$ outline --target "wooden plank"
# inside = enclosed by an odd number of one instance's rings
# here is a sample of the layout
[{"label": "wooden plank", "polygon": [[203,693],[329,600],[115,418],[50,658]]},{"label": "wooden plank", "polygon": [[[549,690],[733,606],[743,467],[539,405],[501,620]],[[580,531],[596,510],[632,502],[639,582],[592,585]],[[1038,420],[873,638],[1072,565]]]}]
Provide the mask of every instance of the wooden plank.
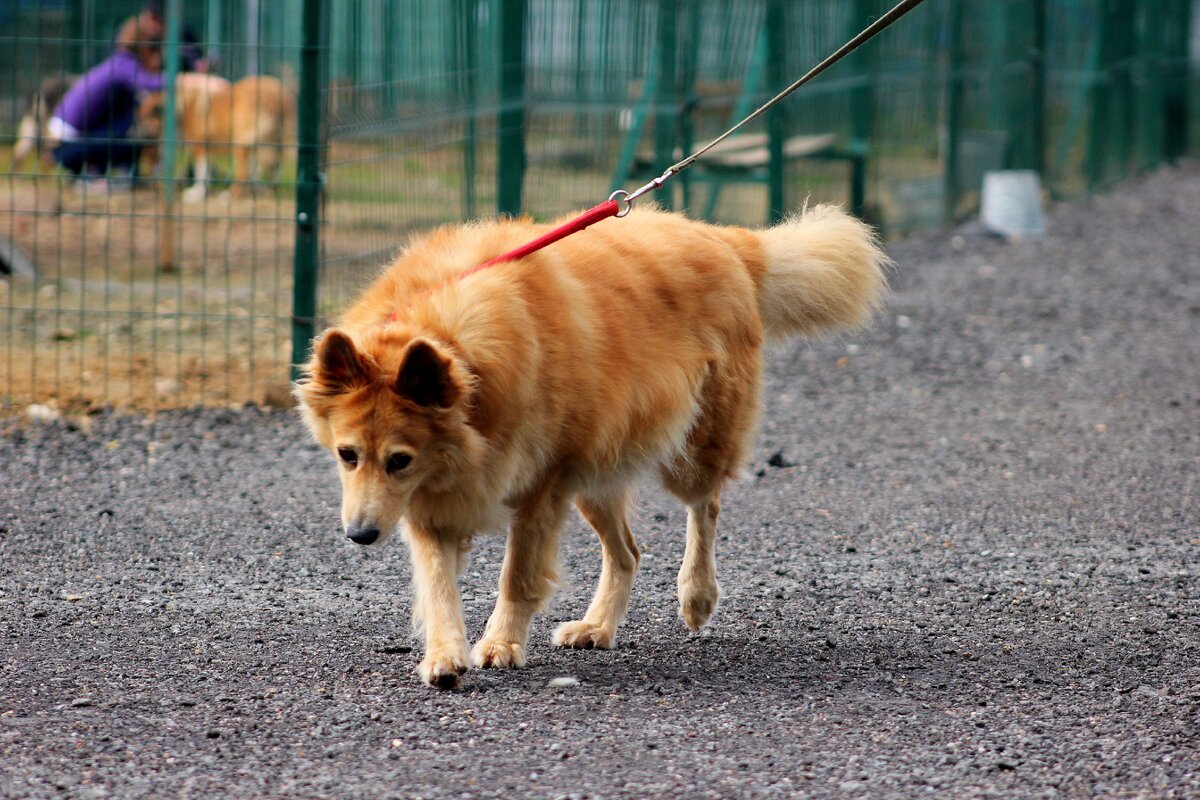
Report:
[{"label": "wooden plank", "polygon": [[[750,169],[767,166],[770,156],[766,146],[713,155],[713,150],[696,162],[715,169]],[[815,155],[831,148],[836,140],[834,133],[791,137],[784,142],[783,153],[785,159],[800,158]]]}]

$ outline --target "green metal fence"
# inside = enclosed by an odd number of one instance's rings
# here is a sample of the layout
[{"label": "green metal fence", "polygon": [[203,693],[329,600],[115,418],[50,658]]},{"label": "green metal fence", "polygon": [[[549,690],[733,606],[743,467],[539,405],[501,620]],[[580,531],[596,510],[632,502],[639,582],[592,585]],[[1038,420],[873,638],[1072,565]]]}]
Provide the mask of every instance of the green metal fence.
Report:
[{"label": "green metal fence", "polygon": [[[127,0],[0,0],[0,258],[12,274],[0,276],[0,402],[9,411],[48,401],[71,407],[272,401],[285,398],[289,366],[302,357],[312,337],[412,234],[435,225],[502,212],[550,218],[595,204],[617,186],[632,187],[727,127],[887,9],[889,0],[286,0],[171,0],[163,5],[228,80],[261,73],[281,78],[298,99],[295,138],[282,145],[283,171],[253,196],[226,199],[220,186],[201,204],[182,202],[188,144],[181,134],[159,142],[160,165],[137,191],[95,193],[35,157],[14,165],[7,160],[27,98],[44,77],[82,72],[110,53],[114,29],[144,4]],[[1051,196],[1076,197],[1200,149],[1197,3],[1190,0],[928,0],[917,10],[752,126],[736,152],[704,161],[655,198],[663,204],[724,222],[760,224],[809,199],[846,202],[893,236],[973,214],[985,170],[1036,168]]]},{"label": "green metal fence", "polygon": [[[165,113],[159,122],[168,135],[160,141],[133,132],[123,141],[142,141],[136,181],[123,169],[95,164],[76,175],[56,162],[50,140],[16,164],[12,153],[30,97],[46,79],[72,79],[109,58],[120,23],[146,10],[137,0],[64,3],[0,2],[0,244],[9,255],[8,275],[0,278],[0,405],[16,411],[35,401],[79,409],[112,405],[144,408],[268,399],[284,390],[289,359],[294,226],[294,123],[284,120],[284,139],[264,137],[254,159],[265,163],[271,150],[284,161],[278,176],[265,172],[258,181],[236,181],[228,134],[214,127],[169,134],[177,117]],[[282,78],[294,92],[300,33],[285,35],[294,21],[275,4],[263,4],[253,14],[243,2],[188,3],[185,18],[173,17],[180,38],[198,40],[188,59],[211,63],[213,74],[232,82],[254,73]],[[186,203],[181,193],[189,187],[188,150],[201,139],[219,150],[211,157],[214,178],[205,198]],[[116,94],[97,101],[104,115],[121,116]],[[180,41],[168,41],[163,54],[184,58]],[[164,74],[178,71],[180,64],[167,58]],[[174,82],[166,78],[168,109]],[[183,4],[163,2],[164,13]]]}]

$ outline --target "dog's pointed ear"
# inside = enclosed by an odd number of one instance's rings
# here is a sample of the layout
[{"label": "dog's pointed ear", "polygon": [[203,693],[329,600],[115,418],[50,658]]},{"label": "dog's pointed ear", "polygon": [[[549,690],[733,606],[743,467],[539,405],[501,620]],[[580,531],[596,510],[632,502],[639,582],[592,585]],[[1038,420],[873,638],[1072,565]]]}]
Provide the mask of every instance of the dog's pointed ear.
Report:
[{"label": "dog's pointed ear", "polygon": [[344,391],[367,384],[372,379],[369,367],[348,335],[335,329],[329,331],[322,336],[317,346],[316,359],[318,369],[316,379],[328,389],[335,391]]},{"label": "dog's pointed ear", "polygon": [[424,339],[414,339],[409,345],[405,353],[393,388],[398,395],[420,406],[450,408],[463,393],[452,373],[452,363],[450,357],[446,356],[432,343]]}]

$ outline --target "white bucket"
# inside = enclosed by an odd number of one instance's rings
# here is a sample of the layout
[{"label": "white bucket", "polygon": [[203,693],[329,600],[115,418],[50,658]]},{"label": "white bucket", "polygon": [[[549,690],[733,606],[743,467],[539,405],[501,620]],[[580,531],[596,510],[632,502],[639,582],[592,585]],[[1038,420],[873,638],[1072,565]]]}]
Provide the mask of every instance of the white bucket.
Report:
[{"label": "white bucket", "polygon": [[981,204],[981,219],[985,228],[992,232],[1011,238],[1038,238],[1046,233],[1042,202],[1040,180],[1037,172],[1029,170],[990,171],[984,174]]}]

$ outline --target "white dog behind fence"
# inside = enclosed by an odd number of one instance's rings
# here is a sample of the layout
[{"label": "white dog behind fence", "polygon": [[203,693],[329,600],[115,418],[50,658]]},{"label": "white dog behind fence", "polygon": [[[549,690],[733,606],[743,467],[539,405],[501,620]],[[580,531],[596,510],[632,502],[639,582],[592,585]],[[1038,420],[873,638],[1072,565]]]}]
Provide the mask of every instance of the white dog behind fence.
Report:
[{"label": "white dog behind fence", "polygon": [[72,74],[60,74],[44,77],[37,88],[29,97],[24,114],[19,121],[16,140],[11,155],[11,166],[14,170],[36,152],[41,158],[44,165],[49,166],[50,153],[59,142],[47,125],[55,108],[79,76]]}]

